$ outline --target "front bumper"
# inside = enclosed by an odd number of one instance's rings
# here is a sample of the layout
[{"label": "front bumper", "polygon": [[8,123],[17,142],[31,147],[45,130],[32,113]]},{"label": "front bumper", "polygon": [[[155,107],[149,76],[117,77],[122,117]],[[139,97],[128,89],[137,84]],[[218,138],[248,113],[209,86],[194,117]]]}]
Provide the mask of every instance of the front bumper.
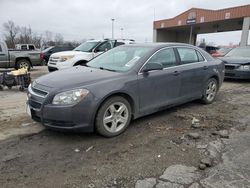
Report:
[{"label": "front bumper", "polygon": [[226,68],[225,73],[225,78],[240,79],[250,79],[250,70],[236,70],[238,69],[232,70],[227,70]]},{"label": "front bumper", "polygon": [[41,96],[37,96],[29,92],[28,95],[29,97],[27,103],[29,106],[31,114],[31,118],[35,121],[40,122],[44,126],[51,129],[66,131],[93,132],[94,128],[94,123],[95,105],[92,98],[91,94],[89,95],[83,100],[77,104],[69,106],[70,105],[55,105],[51,104],[52,99],[49,95],[45,98]]},{"label": "front bumper", "polygon": [[52,70],[52,71],[57,70],[67,69],[73,67],[73,63],[70,61],[59,62],[55,62],[49,61],[48,63],[48,67],[49,71]]}]

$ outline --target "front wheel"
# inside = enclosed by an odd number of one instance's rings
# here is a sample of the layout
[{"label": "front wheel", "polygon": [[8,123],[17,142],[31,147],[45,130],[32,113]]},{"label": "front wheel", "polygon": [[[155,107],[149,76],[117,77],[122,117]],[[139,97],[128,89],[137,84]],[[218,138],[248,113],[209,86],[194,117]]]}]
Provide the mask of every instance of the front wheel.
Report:
[{"label": "front wheel", "polygon": [[205,88],[203,92],[203,96],[201,100],[202,100],[203,103],[208,104],[212,103],[215,99],[218,89],[218,83],[216,79],[212,78],[210,78],[207,82]]},{"label": "front wheel", "polygon": [[95,124],[97,132],[103,136],[108,137],[113,137],[118,135],[125,131],[129,124],[131,119],[131,107],[129,103],[126,99],[122,97],[117,96],[109,99],[103,103],[98,112],[96,118]]}]

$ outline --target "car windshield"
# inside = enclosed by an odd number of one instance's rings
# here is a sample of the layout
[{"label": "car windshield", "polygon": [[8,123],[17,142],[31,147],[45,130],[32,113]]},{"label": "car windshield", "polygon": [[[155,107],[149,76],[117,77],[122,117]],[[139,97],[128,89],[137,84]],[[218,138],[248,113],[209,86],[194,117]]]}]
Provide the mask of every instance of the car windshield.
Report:
[{"label": "car windshield", "polygon": [[74,51],[78,51],[87,52],[93,51],[91,50],[98,45],[99,43],[100,45],[100,42],[92,41],[90,42],[86,42],[75,48]]},{"label": "car windshield", "polygon": [[42,51],[44,53],[45,53],[52,49],[53,47],[54,49],[54,46],[50,46],[52,47],[49,47]]},{"label": "car windshield", "polygon": [[247,48],[237,48],[233,49],[224,56],[228,57],[245,57],[249,58],[250,56],[250,48],[246,47]]},{"label": "car windshield", "polygon": [[138,61],[143,56],[153,48],[148,47],[128,46],[119,46],[99,56],[87,63],[87,66],[97,68],[104,69],[117,72],[125,72],[131,69]]}]

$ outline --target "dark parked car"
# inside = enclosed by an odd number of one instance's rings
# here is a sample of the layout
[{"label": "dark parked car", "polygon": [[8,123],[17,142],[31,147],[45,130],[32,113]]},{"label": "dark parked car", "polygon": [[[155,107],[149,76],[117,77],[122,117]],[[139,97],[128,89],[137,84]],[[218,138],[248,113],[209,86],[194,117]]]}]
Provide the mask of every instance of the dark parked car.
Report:
[{"label": "dark parked car", "polygon": [[216,52],[218,49],[219,51],[219,48],[214,46],[207,45],[205,46],[198,46],[210,54],[212,54]]},{"label": "dark parked car", "polygon": [[49,60],[50,56],[54,53],[64,51],[69,51],[74,49],[74,47],[70,46],[53,46],[49,47],[42,51],[44,60],[46,61],[46,64]]},{"label": "dark parked car", "polygon": [[233,49],[223,57],[219,58],[225,63],[225,76],[226,78],[243,79],[250,79],[250,48],[249,46],[247,47],[240,47]]},{"label": "dark parked car", "polygon": [[119,46],[95,58],[84,66],[78,66],[68,69],[48,74],[37,79],[29,87],[28,92],[27,111],[33,119],[42,123],[45,127],[62,130],[96,131],[102,135],[108,137],[116,136],[123,132],[128,126],[131,120],[176,105],[197,99],[201,99],[205,104],[212,103],[215,99],[216,94],[223,81],[224,73],[224,65],[220,60],[216,60],[207,53],[199,48],[190,45],[177,43],[157,43],[153,44],[135,44]]}]

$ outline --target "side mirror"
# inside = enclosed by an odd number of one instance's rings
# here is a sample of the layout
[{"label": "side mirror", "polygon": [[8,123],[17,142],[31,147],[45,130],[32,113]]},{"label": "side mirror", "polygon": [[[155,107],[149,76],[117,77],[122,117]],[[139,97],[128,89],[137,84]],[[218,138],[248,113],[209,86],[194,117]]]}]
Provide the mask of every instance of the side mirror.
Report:
[{"label": "side mirror", "polygon": [[148,72],[154,70],[162,70],[163,68],[162,64],[158,63],[147,63],[144,67],[142,71],[144,72]]}]

